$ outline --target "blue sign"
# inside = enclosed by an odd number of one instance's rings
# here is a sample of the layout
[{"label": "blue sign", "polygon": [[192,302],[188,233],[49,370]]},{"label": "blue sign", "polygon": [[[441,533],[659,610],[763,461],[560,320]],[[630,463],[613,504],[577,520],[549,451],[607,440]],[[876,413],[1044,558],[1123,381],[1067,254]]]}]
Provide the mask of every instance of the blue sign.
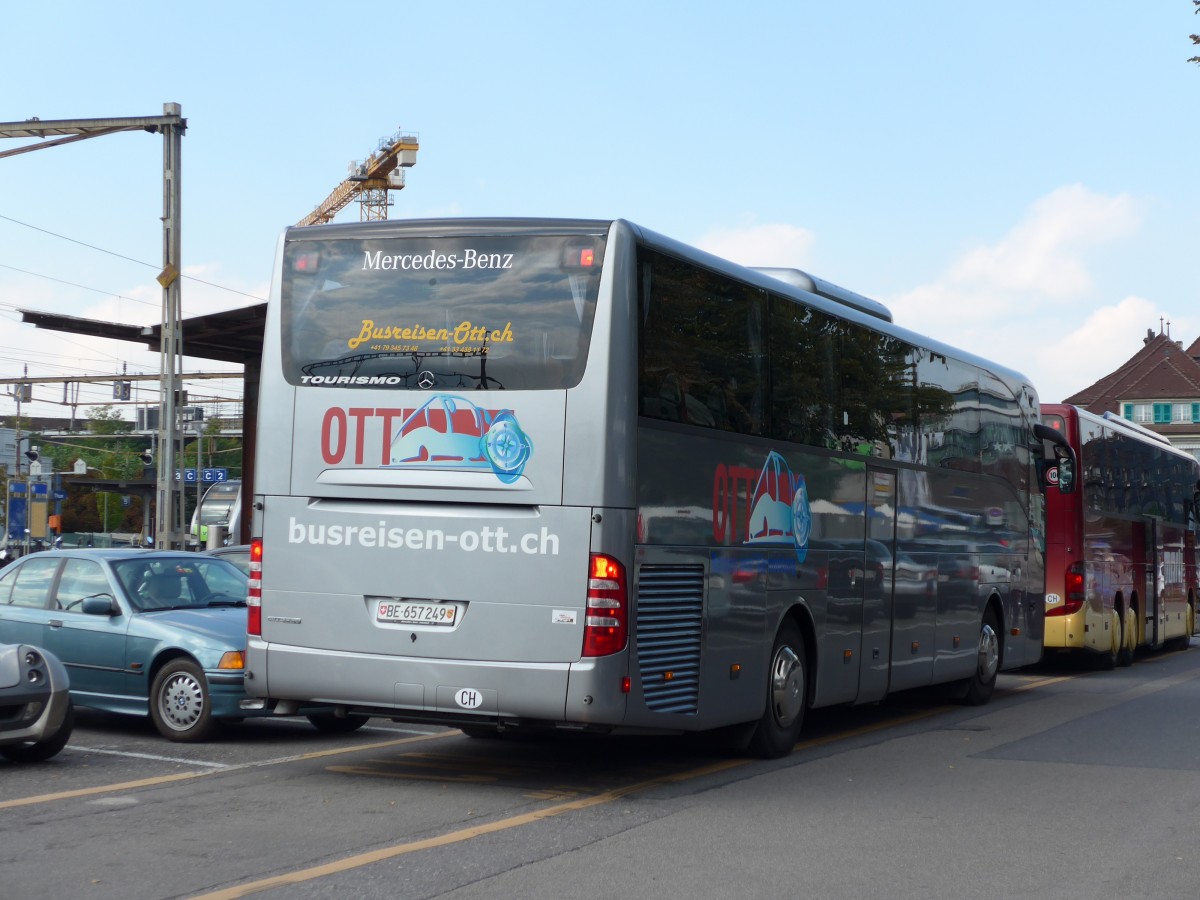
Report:
[{"label": "blue sign", "polygon": [[175,481],[182,481],[189,484],[198,482],[197,470],[194,468],[187,468],[175,471]]},{"label": "blue sign", "polygon": [[52,500],[59,501],[67,499],[68,494],[65,490],[59,489],[55,489],[52,493]]},{"label": "blue sign", "polygon": [[226,482],[228,479],[228,469],[224,467],[218,467],[214,468],[204,468],[202,471],[202,481],[205,483],[213,483]]},{"label": "blue sign", "polygon": [[8,530],[8,536],[10,540],[20,540],[24,539],[28,518],[28,508],[26,483],[21,482],[9,482],[9,503],[7,516]]}]

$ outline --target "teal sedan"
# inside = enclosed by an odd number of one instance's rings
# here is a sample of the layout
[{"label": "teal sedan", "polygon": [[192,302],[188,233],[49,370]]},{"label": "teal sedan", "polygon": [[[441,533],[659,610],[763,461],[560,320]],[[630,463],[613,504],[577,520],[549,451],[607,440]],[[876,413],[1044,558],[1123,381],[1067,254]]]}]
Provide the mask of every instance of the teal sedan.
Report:
[{"label": "teal sedan", "polygon": [[[67,666],[72,704],[122,714],[149,715],[160,734],[173,741],[192,742],[208,739],[223,720],[237,720],[250,715],[271,715],[270,709],[252,713],[242,709],[247,621],[247,575],[226,560],[194,553],[123,548],[60,550],[33,553],[0,569],[0,643],[28,644],[45,648]],[[319,710],[308,718],[325,731],[348,731],[363,725],[365,717],[337,717]]]}]

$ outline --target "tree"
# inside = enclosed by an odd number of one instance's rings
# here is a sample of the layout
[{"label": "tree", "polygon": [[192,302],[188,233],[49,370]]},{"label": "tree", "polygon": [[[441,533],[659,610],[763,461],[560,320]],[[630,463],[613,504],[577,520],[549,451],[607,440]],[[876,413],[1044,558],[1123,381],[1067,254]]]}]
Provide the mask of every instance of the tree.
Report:
[{"label": "tree", "polygon": [[[1200,35],[1192,34],[1190,37],[1194,45],[1200,45]],[[1191,0],[1196,8],[1193,13],[1200,13],[1200,0]],[[1188,62],[1200,63],[1200,56],[1196,56],[1189,58]]]},{"label": "tree", "polygon": [[[56,472],[72,473],[77,460],[82,460],[90,475],[113,479],[139,479],[143,472],[142,454],[146,444],[145,438],[132,433],[134,424],[121,418],[120,412],[107,405],[92,409],[88,415],[87,434],[54,442],[43,441],[43,449],[53,458]],[[69,479],[65,482],[69,497],[61,505],[64,532],[100,533],[118,531],[138,531],[143,518],[141,500],[135,497],[129,507],[121,505],[121,492],[73,489]]]}]

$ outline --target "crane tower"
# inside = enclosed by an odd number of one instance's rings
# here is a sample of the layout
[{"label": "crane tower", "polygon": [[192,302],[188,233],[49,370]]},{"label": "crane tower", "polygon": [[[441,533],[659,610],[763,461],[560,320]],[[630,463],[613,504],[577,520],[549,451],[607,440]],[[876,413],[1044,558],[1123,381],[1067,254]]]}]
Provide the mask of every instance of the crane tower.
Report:
[{"label": "crane tower", "polygon": [[329,196],[310,213],[298,222],[299,226],[330,223],[338,212],[355,199],[359,200],[361,221],[386,220],[388,208],[391,204],[390,192],[403,189],[405,185],[405,169],[414,166],[419,145],[418,135],[401,131],[380,139],[378,149],[365,160],[350,163],[348,177],[331,192]]}]

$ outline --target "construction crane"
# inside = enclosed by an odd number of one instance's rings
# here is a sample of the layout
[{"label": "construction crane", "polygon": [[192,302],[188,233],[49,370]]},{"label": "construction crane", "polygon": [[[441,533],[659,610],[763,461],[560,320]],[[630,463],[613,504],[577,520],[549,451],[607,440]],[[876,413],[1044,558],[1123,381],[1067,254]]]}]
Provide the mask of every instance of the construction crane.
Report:
[{"label": "construction crane", "polygon": [[348,177],[331,192],[329,196],[310,213],[298,222],[298,227],[328,223],[346,206],[357,198],[360,204],[361,221],[386,220],[388,208],[391,204],[390,191],[401,190],[405,185],[405,169],[415,165],[419,142],[416,134],[399,131],[394,134],[380,139],[378,149],[362,162],[350,162]]}]

